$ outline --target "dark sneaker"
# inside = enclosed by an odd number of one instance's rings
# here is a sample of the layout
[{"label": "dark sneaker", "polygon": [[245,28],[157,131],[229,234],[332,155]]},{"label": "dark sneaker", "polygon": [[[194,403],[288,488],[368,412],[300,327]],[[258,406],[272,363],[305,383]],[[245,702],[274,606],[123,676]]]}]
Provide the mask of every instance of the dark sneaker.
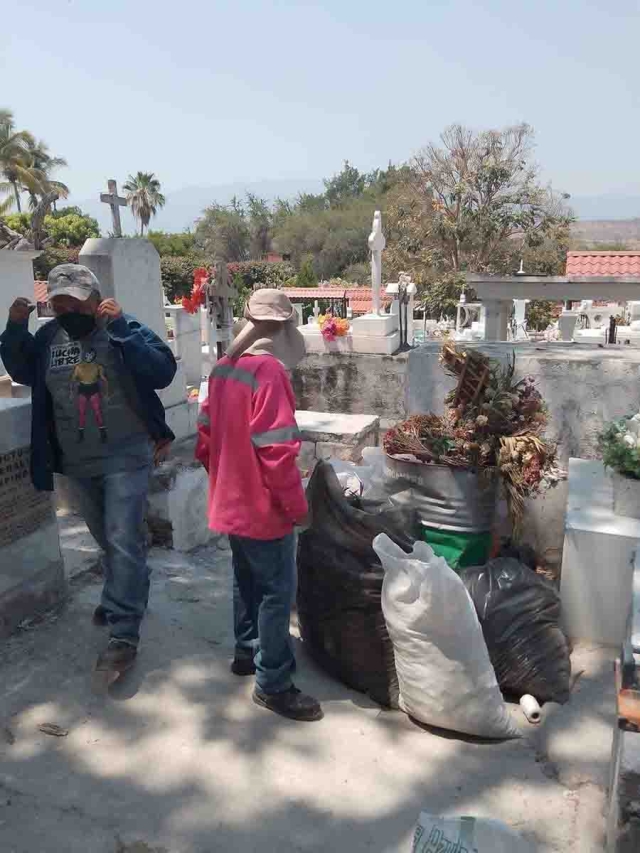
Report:
[{"label": "dark sneaker", "polygon": [[98,605],[95,609],[93,614],[92,621],[93,625],[97,627],[106,627],[108,623],[107,616],[107,611],[102,605]]},{"label": "dark sneaker", "polygon": [[255,704],[287,718],[294,720],[308,722],[321,720],[324,716],[320,703],[312,697],[304,694],[293,686],[285,692],[271,695],[263,693],[256,689],[253,695],[253,700]]},{"label": "dark sneaker", "polygon": [[255,674],[256,670],[254,659],[250,657],[235,657],[231,664],[230,669],[234,675],[242,677],[251,676]]}]

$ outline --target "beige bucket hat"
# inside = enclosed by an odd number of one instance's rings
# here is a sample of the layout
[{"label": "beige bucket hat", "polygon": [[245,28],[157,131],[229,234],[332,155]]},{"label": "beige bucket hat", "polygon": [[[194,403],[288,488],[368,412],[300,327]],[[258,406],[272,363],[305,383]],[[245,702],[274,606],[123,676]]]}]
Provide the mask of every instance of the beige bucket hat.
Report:
[{"label": "beige bucket hat", "polygon": [[301,361],[305,354],[305,345],[304,338],[297,328],[295,310],[287,295],[277,289],[265,288],[256,291],[252,294],[245,308],[244,316],[247,321],[227,351],[227,356],[234,360],[245,354],[258,355],[271,354],[282,362],[287,369],[292,369]]}]

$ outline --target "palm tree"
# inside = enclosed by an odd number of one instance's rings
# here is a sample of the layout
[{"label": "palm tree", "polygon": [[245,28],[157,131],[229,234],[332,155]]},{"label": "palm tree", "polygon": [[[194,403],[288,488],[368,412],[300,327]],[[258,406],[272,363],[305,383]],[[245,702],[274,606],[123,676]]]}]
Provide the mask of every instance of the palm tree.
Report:
[{"label": "palm tree", "polygon": [[6,199],[0,203],[0,212],[6,212],[12,205],[14,200],[19,212],[21,212],[20,193],[23,186],[34,190],[39,189],[39,183],[36,175],[31,168],[31,160],[29,152],[30,144],[35,141],[27,131],[16,131],[13,116],[10,110],[0,109],[0,173],[5,180],[0,183],[0,193],[7,193],[12,190],[14,195],[13,199]]},{"label": "palm tree", "polygon": [[161,188],[160,182],[153,173],[138,172],[135,176],[130,175],[128,180],[123,187],[126,194],[127,201],[135,218],[140,221],[140,236],[144,236],[144,230],[148,225],[151,217],[156,215],[158,209],[165,205],[165,196],[160,192]]},{"label": "palm tree", "polygon": [[[28,188],[30,198],[29,205],[32,210],[36,208],[39,200],[38,196],[43,196],[54,191],[62,198],[67,198],[70,189],[63,183],[52,179],[51,174],[55,169],[68,166],[65,158],[52,156],[49,152],[47,144],[43,140],[37,141],[32,137],[28,140],[28,145],[32,171],[40,184],[40,192],[35,192]],[[52,206],[55,210],[55,201]]]}]

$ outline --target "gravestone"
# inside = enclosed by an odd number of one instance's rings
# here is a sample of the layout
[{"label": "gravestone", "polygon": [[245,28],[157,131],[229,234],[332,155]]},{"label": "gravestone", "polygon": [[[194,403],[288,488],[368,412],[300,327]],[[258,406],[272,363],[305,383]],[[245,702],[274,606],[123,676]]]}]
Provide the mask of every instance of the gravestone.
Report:
[{"label": "gravestone", "polygon": [[159,254],[151,242],[142,238],[91,238],[84,242],[78,261],[89,268],[99,280],[103,298],[113,298],[120,303],[125,311],[147,325],[163,339],[167,339]]},{"label": "gravestone", "polygon": [[31,404],[29,400],[0,399],[0,638],[8,635],[24,621],[32,618],[52,607],[64,597],[66,587],[57,525],[51,493],[36,491],[32,485],[29,473]]},{"label": "gravestone", "polygon": [[[38,251],[28,250],[24,251],[18,250],[0,249],[0,332],[4,331],[8,316],[9,309],[14,300],[20,295],[34,301],[34,283],[33,260],[42,253]],[[35,331],[36,324],[35,311],[30,318],[30,331]],[[0,359],[0,375],[4,375],[6,371]]]}]

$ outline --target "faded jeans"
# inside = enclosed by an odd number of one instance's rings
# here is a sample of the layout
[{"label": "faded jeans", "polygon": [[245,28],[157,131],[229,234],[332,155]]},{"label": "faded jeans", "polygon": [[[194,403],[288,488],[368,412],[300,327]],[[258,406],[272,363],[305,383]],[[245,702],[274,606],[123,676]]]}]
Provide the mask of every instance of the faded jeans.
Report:
[{"label": "faded jeans", "polygon": [[256,668],[256,687],[260,692],[271,695],[287,691],[292,683],[291,674],[296,666],[290,634],[290,617],[295,591],[296,565],[295,553],[296,541],[295,534],[291,533],[283,538],[265,541],[230,535],[234,576],[234,626],[237,658],[254,657]]},{"label": "faded jeans", "polygon": [[152,464],[149,459],[133,469],[86,478],[70,477],[70,483],[79,500],[80,510],[91,533],[105,553],[105,580],[100,604],[105,609],[111,637],[138,645],[140,627],[148,602],[150,583],[150,573],[147,565],[146,516],[148,490]]}]

